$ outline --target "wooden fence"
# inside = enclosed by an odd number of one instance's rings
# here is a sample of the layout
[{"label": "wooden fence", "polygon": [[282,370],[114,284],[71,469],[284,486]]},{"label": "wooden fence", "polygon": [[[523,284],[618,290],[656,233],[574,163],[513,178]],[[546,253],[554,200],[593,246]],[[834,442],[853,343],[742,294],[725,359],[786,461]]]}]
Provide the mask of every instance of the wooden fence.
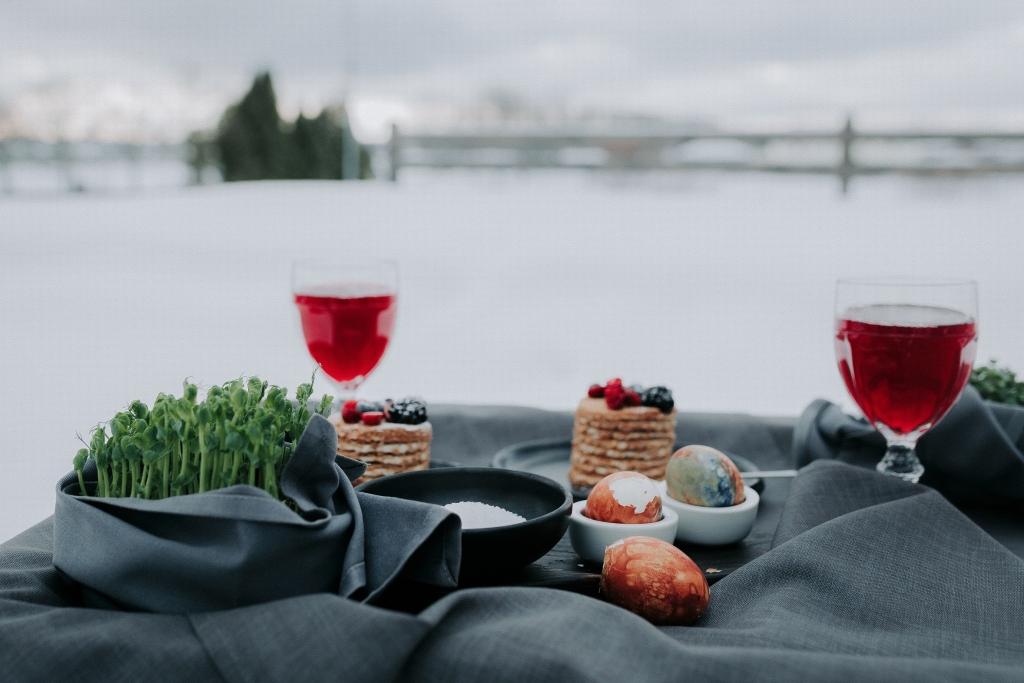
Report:
[{"label": "wooden fence", "polygon": [[[834,132],[793,132],[771,133],[716,132],[668,134],[598,134],[564,132],[404,134],[395,126],[388,149],[391,179],[395,179],[403,167],[450,168],[574,168],[624,170],[708,170],[837,175],[844,189],[851,178],[858,175],[902,174],[925,176],[947,176],[1024,172],[1024,132],[882,132],[858,131],[848,119],[844,128]],[[925,148],[914,160],[859,161],[857,149],[872,144],[879,146],[914,145]],[[834,157],[805,162],[773,158],[765,151],[778,146],[827,145],[833,148]],[[686,152],[697,143],[732,143],[748,149],[747,158],[688,158]],[[929,160],[928,148],[939,144],[948,151]]]},{"label": "wooden fence", "polygon": [[[1024,132],[934,132],[920,131],[886,132],[857,130],[849,119],[841,130],[818,132],[776,132],[588,133],[569,130],[514,132],[410,134],[393,127],[390,143],[370,147],[375,177],[396,179],[403,168],[528,169],[583,169],[617,171],[689,171],[708,170],[830,175],[838,177],[844,190],[854,176],[892,174],[923,176],[961,176],[991,174],[1024,173]],[[146,145],[98,143],[45,143],[28,140],[0,140],[0,191],[18,192],[11,169],[18,164],[51,169],[52,186],[73,190],[94,189],[88,172],[118,164],[127,179],[108,189],[142,189],[142,169],[157,163],[176,163],[181,172],[169,168],[159,182],[176,185],[216,180],[215,155],[205,153],[210,142],[195,138],[186,143],[174,145]]]}]

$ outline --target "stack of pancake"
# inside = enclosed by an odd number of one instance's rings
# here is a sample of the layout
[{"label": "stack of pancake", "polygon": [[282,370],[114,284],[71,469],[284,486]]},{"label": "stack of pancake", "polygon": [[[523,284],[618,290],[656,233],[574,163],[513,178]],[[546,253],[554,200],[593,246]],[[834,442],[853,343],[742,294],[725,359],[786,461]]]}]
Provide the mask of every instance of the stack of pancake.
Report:
[{"label": "stack of pancake", "polygon": [[570,482],[576,487],[591,487],[608,475],[620,471],[635,471],[654,479],[664,479],[666,466],[674,450],[676,409],[667,414],[654,407],[637,406],[611,410],[602,398],[584,398],[576,411],[569,474]]},{"label": "stack of pancake", "polygon": [[355,484],[388,475],[402,472],[427,469],[429,465],[432,428],[429,422],[412,425],[386,422],[371,426],[361,423],[349,424],[338,420],[334,423],[338,434],[338,454],[367,463],[367,471]]}]

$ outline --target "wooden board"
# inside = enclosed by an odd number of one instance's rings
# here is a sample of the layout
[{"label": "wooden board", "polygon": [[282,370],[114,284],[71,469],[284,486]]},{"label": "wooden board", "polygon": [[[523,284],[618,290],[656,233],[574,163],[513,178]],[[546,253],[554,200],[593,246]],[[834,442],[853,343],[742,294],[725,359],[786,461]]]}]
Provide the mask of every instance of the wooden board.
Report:
[{"label": "wooden board", "polygon": [[[770,548],[791,484],[789,479],[765,480],[757,518],[750,535],[738,543],[717,547],[677,544],[704,571],[709,584],[713,584],[767,552]],[[599,588],[601,566],[583,560],[573,552],[567,532],[555,547],[535,563],[515,571],[462,583],[458,589],[505,586],[542,587],[569,591],[600,598]],[[381,606],[413,613],[418,612],[454,590],[413,584],[399,583],[388,591],[387,599]]]}]

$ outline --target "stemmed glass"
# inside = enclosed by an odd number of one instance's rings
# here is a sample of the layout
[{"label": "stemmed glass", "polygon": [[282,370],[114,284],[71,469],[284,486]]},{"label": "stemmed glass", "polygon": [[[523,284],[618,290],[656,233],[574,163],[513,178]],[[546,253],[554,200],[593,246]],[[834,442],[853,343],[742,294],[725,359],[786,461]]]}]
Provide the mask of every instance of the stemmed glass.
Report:
[{"label": "stemmed glass", "polygon": [[945,415],[960,395],[969,379],[977,345],[977,284],[970,280],[916,279],[844,279],[837,282],[835,306],[835,348],[840,371],[849,392],[869,422],[885,437],[888,447],[885,455],[877,466],[878,471],[916,483],[925,470],[914,450],[918,439]]},{"label": "stemmed glass", "polygon": [[325,373],[338,384],[345,398],[350,398],[383,357],[393,332],[397,307],[398,285],[397,263],[388,261],[349,265],[297,262],[292,265],[292,293],[300,315],[303,333],[309,352]]}]

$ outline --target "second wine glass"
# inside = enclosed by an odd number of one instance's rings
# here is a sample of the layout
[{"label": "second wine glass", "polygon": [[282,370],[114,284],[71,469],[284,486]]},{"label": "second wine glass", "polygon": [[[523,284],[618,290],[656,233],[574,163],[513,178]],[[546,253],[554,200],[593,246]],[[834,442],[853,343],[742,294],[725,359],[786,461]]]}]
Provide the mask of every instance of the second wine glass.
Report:
[{"label": "second wine glass", "polygon": [[915,451],[917,440],[947,413],[961,393],[969,380],[977,344],[977,287],[974,281],[905,279],[850,279],[837,282],[835,348],[840,371],[849,392],[867,419],[886,438],[888,449],[876,469],[916,483],[925,471]]}]

